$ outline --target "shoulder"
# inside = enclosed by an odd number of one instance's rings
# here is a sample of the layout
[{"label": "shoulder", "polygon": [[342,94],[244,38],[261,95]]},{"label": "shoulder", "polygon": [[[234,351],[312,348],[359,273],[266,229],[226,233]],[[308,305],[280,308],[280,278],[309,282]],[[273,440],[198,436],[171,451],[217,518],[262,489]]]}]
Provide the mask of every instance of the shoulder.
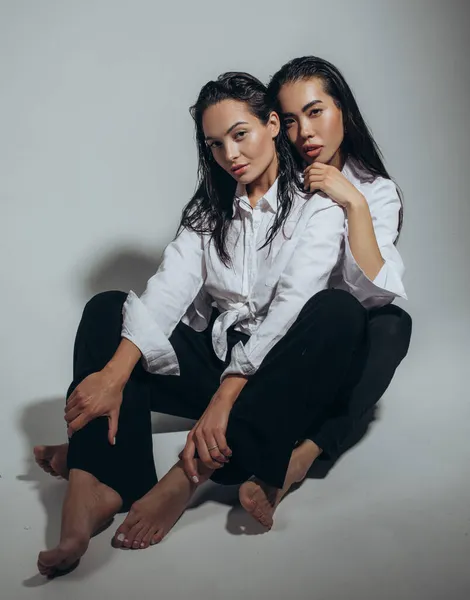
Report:
[{"label": "shoulder", "polygon": [[354,160],[348,160],[344,168],[343,173],[346,177],[363,195],[371,208],[375,206],[380,206],[386,204],[394,204],[401,205],[396,184],[389,178],[374,175],[360,166]]}]

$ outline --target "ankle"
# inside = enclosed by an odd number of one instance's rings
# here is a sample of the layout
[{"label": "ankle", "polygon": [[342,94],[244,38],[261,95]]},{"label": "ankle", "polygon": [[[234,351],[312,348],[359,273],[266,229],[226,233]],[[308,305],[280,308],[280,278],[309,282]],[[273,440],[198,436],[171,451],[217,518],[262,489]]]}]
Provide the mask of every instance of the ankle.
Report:
[{"label": "ankle", "polygon": [[322,451],[312,440],[304,440],[294,451],[291,458],[292,476],[295,482],[301,482],[306,476],[314,461],[321,455]]},{"label": "ankle", "polygon": [[61,533],[60,537],[59,546],[66,547],[72,544],[75,545],[83,546],[83,547],[87,546],[90,540],[92,533],[84,529],[72,528],[65,528]]}]

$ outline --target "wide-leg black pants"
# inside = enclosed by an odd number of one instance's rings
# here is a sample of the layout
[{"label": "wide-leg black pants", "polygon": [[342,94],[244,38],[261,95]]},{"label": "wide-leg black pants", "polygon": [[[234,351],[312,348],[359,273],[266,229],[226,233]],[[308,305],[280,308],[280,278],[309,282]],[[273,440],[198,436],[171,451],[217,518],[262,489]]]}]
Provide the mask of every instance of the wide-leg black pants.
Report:
[{"label": "wide-leg black pants", "polygon": [[[322,431],[322,426],[338,399],[350,396],[363,371],[368,351],[368,313],[350,293],[338,290],[324,290],[309,300],[290,329],[268,354],[256,374],[251,377],[232,409],[226,434],[228,443],[234,453],[230,462],[214,473],[213,480],[225,484],[239,483],[253,475],[278,488],[282,487],[291,454],[297,442],[313,431]],[[218,359],[212,348],[211,327],[203,332],[196,332],[180,322],[170,338],[180,364],[180,377],[148,374],[138,363],[124,389],[116,445],[110,445],[107,438],[108,420],[103,417],[94,420],[71,437],[67,466],[89,472],[121,494],[125,508],[146,493],[157,482],[152,449],[151,410],[196,419],[200,417],[219,385],[220,376],[226,365]],[[86,306],[77,333],[74,354],[74,380],[67,395],[88,375],[103,368],[115,352],[121,340],[122,307],[127,295],[120,292],[107,292],[94,297]],[[229,333],[229,349],[240,340],[246,341],[246,336],[231,329]]]}]

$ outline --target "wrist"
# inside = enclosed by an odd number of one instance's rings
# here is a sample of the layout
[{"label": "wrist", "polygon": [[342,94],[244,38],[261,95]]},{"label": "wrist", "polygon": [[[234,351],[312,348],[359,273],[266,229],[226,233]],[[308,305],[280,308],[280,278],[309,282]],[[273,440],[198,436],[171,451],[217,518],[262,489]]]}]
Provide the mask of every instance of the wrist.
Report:
[{"label": "wrist", "polygon": [[248,381],[247,377],[235,375],[229,375],[225,377],[220,385],[218,390],[214,397],[217,402],[223,402],[232,405],[234,404],[242,390]]},{"label": "wrist", "polygon": [[347,199],[345,203],[345,207],[347,212],[354,212],[363,210],[368,208],[367,200],[361,193],[356,190],[357,193],[350,195]]},{"label": "wrist", "polygon": [[125,386],[130,376],[130,374],[127,369],[123,369],[121,365],[111,359],[105,366],[101,371],[108,381],[111,386],[116,387],[123,389]]}]

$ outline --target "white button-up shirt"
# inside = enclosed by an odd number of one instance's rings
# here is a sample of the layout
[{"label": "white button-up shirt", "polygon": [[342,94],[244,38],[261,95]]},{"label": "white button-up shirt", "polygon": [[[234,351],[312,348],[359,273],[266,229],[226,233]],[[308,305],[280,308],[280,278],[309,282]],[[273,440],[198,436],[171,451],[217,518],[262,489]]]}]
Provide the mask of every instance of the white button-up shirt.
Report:
[{"label": "white button-up shirt", "polygon": [[159,270],[149,281],[143,295],[139,299],[131,290],[124,306],[122,336],[132,341],[142,351],[144,367],[151,373],[179,375],[179,364],[169,338],[180,319],[197,331],[203,331],[208,325],[214,305],[220,313],[212,330],[213,347],[218,357],[224,361],[227,351],[226,330],[231,326],[251,336],[245,346],[239,342],[233,349],[229,366],[223,373],[251,375],[256,372],[266,354],[289,329],[310,297],[327,287],[336,287],[350,292],[367,308],[384,306],[398,297],[407,299],[403,284],[404,264],[394,243],[397,237],[400,202],[394,182],[362,172],[353,161],[348,160],[342,172],[364,196],[368,203],[379,248],[385,263],[374,280],[368,278],[354,259],[348,241],[348,232],[343,210],[329,199],[317,194],[310,198],[298,194],[284,227],[274,239],[271,247],[261,249],[277,209],[277,181],[259,201],[255,208],[251,207],[243,187],[238,187],[234,202],[234,217],[229,226],[227,237],[227,249],[232,261],[231,267],[225,267],[208,237],[184,229],[166,249]]},{"label": "white button-up shirt", "polygon": [[233,374],[251,375],[256,372],[265,356],[284,335],[295,321],[306,302],[318,292],[326,288],[332,271],[340,259],[345,230],[345,218],[343,209],[330,200],[317,194],[311,197],[299,193],[295,197],[292,209],[285,223],[269,246],[262,248],[277,211],[277,180],[255,207],[251,207],[244,187],[238,187],[234,202],[234,214],[227,233],[227,250],[232,262],[228,268],[222,263],[209,236],[184,229],[167,247],[157,273],[149,280],[144,294],[139,298],[131,290],[124,305],[122,336],[133,342],[142,351],[144,367],[153,374],[179,375],[178,360],[169,339],[180,319],[198,332],[207,328],[214,305],[220,314],[213,325],[212,340],[215,353],[223,361],[227,354],[227,329],[232,326],[251,336],[246,344],[239,343],[233,348],[229,365],[222,375]]},{"label": "white button-up shirt", "polygon": [[355,161],[349,159],[342,170],[343,175],[360,191],[367,201],[371,215],[378,246],[385,262],[374,280],[370,280],[364,273],[357,263],[351,251],[348,239],[348,224],[346,219],[345,236],[343,246],[344,253],[342,262],[335,268],[330,280],[330,286],[346,290],[352,294],[368,309],[383,306],[390,303],[397,297],[407,299],[403,283],[403,279],[405,268],[397,248],[394,243],[398,236],[399,213],[401,205],[395,184],[391,180],[381,177],[375,177],[360,169]]}]

